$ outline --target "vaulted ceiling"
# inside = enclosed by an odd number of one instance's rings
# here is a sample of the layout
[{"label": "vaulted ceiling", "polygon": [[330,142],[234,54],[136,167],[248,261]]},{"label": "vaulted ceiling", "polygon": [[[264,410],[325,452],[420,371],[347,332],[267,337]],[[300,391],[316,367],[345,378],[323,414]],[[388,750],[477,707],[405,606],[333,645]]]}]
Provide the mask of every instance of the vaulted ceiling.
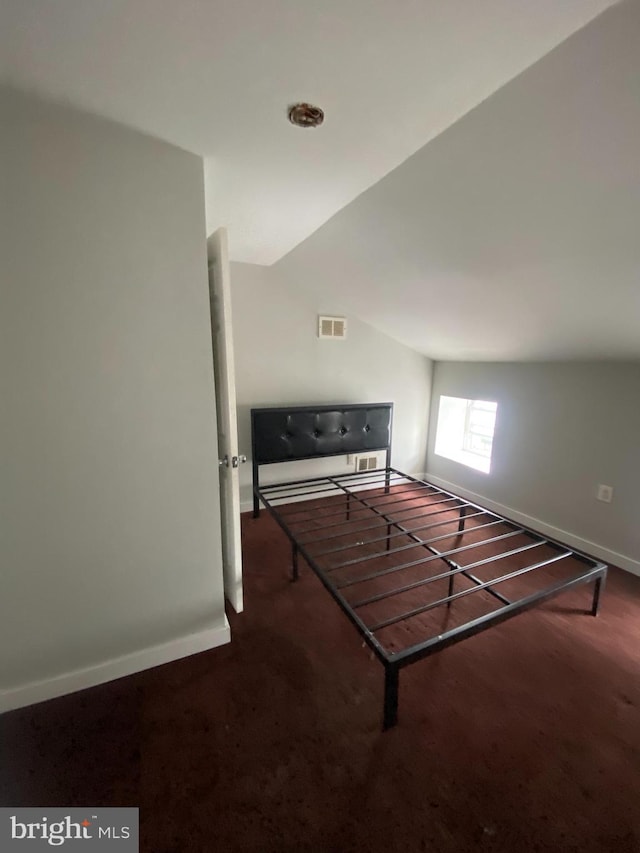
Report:
[{"label": "vaulted ceiling", "polygon": [[[469,110],[611,4],[612,0],[317,0],[0,0],[6,72],[12,83],[130,125],[206,157],[208,231],[224,223],[229,229],[232,259],[270,265],[312,233],[329,218]],[[299,100],[316,102],[326,110],[326,121],[319,130],[301,130],[287,123],[287,106]]]},{"label": "vaulted ceiling", "polygon": [[325,312],[352,313],[413,348],[439,360],[640,359],[640,1],[613,7],[473,110],[346,207],[274,267],[295,286],[311,290]]},{"label": "vaulted ceiling", "polygon": [[[227,225],[233,260],[268,264],[295,287],[308,289],[327,312],[352,313],[417,350],[437,359],[640,358],[640,257],[638,253],[640,116],[640,0],[482,0],[326,0],[318,4],[289,0],[0,0],[2,74],[11,84],[127,124],[205,157],[208,230]],[[299,100],[315,101],[326,110],[326,121],[318,130],[300,130],[286,122],[287,105]]]}]

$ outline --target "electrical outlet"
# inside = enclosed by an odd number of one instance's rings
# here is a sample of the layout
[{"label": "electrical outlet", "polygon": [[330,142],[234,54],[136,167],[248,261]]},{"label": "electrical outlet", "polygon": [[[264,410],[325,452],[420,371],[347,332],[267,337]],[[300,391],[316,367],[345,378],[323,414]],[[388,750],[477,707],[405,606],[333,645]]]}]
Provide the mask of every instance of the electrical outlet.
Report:
[{"label": "electrical outlet", "polygon": [[613,493],[613,487],[607,485],[599,484],[597,490],[597,500],[608,503],[612,503]]}]

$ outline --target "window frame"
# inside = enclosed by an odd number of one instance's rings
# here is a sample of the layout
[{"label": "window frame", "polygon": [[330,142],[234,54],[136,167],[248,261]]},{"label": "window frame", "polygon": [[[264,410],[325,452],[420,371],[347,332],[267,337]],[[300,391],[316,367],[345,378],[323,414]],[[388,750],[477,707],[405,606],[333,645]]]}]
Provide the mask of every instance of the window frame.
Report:
[{"label": "window frame", "polygon": [[[487,474],[490,473],[492,460],[498,405],[497,401],[459,397],[440,394],[434,449],[434,454]],[[493,415],[492,431],[478,424],[479,418],[474,422],[474,414],[481,413]],[[454,417],[456,438],[451,439],[450,435]],[[464,412],[455,412],[455,405],[464,404]],[[484,443],[488,445],[488,453],[477,448]],[[445,427],[448,431],[446,435],[441,434],[440,429]],[[446,404],[442,401],[452,401],[447,412]]]}]

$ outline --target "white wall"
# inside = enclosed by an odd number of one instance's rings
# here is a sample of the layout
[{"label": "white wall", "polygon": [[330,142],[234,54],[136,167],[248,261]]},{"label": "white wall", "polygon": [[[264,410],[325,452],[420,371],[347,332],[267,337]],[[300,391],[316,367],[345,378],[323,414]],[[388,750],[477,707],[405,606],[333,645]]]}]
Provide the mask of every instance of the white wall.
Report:
[{"label": "white wall", "polygon": [[[394,401],[395,405],[393,432],[392,465],[408,473],[424,471],[432,362],[353,317],[348,317],[348,337],[344,341],[322,340],[317,337],[317,313],[331,313],[331,305],[316,305],[279,274],[277,269],[245,264],[232,264],[231,272],[240,451],[251,457],[250,409],[255,406]],[[328,459],[268,466],[261,468],[261,481],[283,480],[322,473],[352,470],[342,456]],[[243,511],[249,509],[251,498],[251,467],[249,463],[241,469],[241,495]]]},{"label": "white wall", "polygon": [[[428,475],[494,501],[507,514],[521,513],[531,518],[533,527],[539,522],[558,528],[556,535],[620,566],[640,573],[640,501],[638,489],[640,478],[640,363],[469,363],[439,362],[435,364],[428,459]],[[434,454],[439,395],[496,401],[498,405],[490,474],[485,474]],[[615,498],[610,505],[595,500],[597,484],[613,485]]]},{"label": "white wall", "polygon": [[1,709],[36,700],[213,645],[228,637],[223,608],[214,392],[207,284],[202,162],[194,156],[120,126],[3,91],[0,102],[8,161],[9,235],[2,278],[1,365],[3,416],[0,534],[0,663]]}]

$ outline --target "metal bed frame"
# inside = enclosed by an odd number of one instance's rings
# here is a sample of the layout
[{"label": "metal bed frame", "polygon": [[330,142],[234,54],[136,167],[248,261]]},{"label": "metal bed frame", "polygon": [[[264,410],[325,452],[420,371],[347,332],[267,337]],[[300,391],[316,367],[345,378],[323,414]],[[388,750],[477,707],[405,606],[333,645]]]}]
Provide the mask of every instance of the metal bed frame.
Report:
[{"label": "metal bed frame", "polygon": [[[590,613],[596,617],[608,567],[584,554],[432,484],[400,472],[390,465],[393,403],[252,409],[252,430],[254,517],[259,517],[261,501],[292,543],[292,579],[299,578],[299,558],[303,557],[385,667],[383,729],[391,728],[397,721],[399,673],[402,668],[489,628],[579,585],[594,582]],[[378,636],[388,627],[396,625],[481,591],[500,604],[497,609],[394,652]],[[261,465],[372,451],[385,451],[386,467],[374,471],[314,477],[260,486],[259,477]],[[512,600],[494,587],[569,558],[578,563],[580,570],[535,592]],[[361,613],[368,606],[415,589],[428,590],[436,580],[448,583],[448,594],[383,619],[367,620]],[[548,546],[553,555],[484,581],[471,569],[485,570],[503,560],[542,546]],[[368,595],[357,596],[358,587],[380,578],[393,580],[399,572],[415,569],[435,569],[436,573]],[[396,556],[401,562],[358,575],[362,566]],[[373,538],[351,544],[340,544],[341,538],[373,530]],[[489,546],[497,552],[479,559],[465,560],[474,550]],[[372,545],[374,549],[344,561],[339,554]],[[480,541],[463,542],[463,536],[482,530]],[[455,592],[456,577],[473,585]],[[320,513],[318,499],[340,497],[340,503],[330,499]],[[404,553],[419,549],[421,557],[405,560]],[[426,499],[414,516],[414,501]],[[445,544],[455,536],[456,548]],[[314,501],[311,520],[308,500]],[[453,527],[448,533],[437,529]],[[355,590],[356,600],[348,600]]]}]

